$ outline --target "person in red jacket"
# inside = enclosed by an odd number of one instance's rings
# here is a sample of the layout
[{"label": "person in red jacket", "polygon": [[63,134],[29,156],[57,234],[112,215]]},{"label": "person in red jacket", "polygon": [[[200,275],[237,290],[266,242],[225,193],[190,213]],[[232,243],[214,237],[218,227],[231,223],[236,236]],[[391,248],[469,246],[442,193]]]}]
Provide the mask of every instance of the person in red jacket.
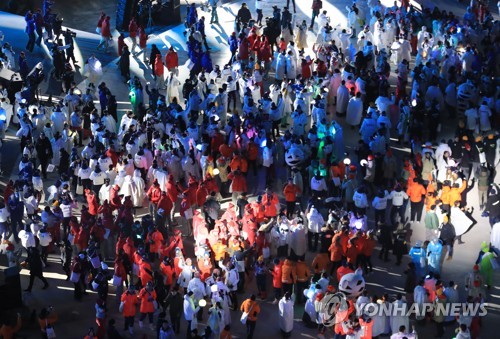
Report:
[{"label": "person in red jacket", "polygon": [[198,186],[198,188],[196,192],[196,202],[199,207],[201,207],[205,204],[207,197],[210,193],[207,188],[205,184],[205,182],[200,182]]},{"label": "person in red jacket", "polygon": [[149,211],[151,215],[156,215],[157,213],[158,207],[158,203],[161,197],[161,190],[158,181],[155,179],[152,186],[148,189],[147,194],[149,201]]},{"label": "person in red jacket", "polygon": [[165,56],[165,64],[169,72],[173,72],[177,77],[178,75],[178,65],[179,67],[178,55],[177,53],[172,46],[171,46]]},{"label": "person in red jacket", "polygon": [[138,27],[134,16],[130,21],[128,29],[129,31],[129,36],[131,40],[132,44],[130,51],[132,55],[135,55],[135,49],[137,45],[137,37]]},{"label": "person in red jacket", "polygon": [[156,222],[158,226],[161,230],[165,225],[165,220],[166,220],[169,227],[172,224],[171,215],[173,207],[173,204],[166,192],[162,192],[161,195],[160,199],[158,202],[158,210]]},{"label": "person in red jacket", "polygon": [[163,65],[161,54],[156,54],[156,59],[154,65],[154,72],[156,76],[156,87],[158,90],[163,89],[165,88],[164,73],[164,63]]},{"label": "person in red jacket", "polygon": [[119,195],[120,187],[119,185],[114,185],[110,190],[110,205],[113,210],[118,210],[121,206],[121,199]]},{"label": "person in red jacket", "polygon": [[231,180],[230,192],[232,192],[232,200],[233,204],[236,204],[238,196],[242,193],[247,191],[247,184],[245,176],[241,173],[239,169],[237,169],[228,174],[228,179]]},{"label": "person in red jacket", "polygon": [[250,54],[250,44],[249,40],[244,34],[240,34],[239,38],[238,55],[243,70],[244,68],[245,70]]},{"label": "person in red jacket", "polygon": [[304,57],[301,62],[301,71],[302,77],[304,80],[308,80],[312,75],[311,68],[313,61],[311,60],[307,61]]},{"label": "person in red jacket", "polygon": [[282,282],[282,266],[283,262],[277,258],[275,258],[274,261],[274,265],[273,269],[268,269],[271,274],[273,278],[273,285],[275,297],[273,304],[277,304],[281,297],[282,287],[283,287]]},{"label": "person in red jacket", "polygon": [[97,47],[98,51],[102,46],[104,46],[105,52],[108,53],[109,43],[109,42],[112,38],[111,31],[111,27],[110,18],[111,17],[107,16],[106,17],[103,21],[101,27],[101,39],[99,44]]},{"label": "person in red jacket", "polygon": [[98,205],[96,196],[94,192],[88,189],[85,189],[85,195],[87,200],[88,208],[89,213],[93,216],[95,216],[99,213],[98,212],[99,205]]}]

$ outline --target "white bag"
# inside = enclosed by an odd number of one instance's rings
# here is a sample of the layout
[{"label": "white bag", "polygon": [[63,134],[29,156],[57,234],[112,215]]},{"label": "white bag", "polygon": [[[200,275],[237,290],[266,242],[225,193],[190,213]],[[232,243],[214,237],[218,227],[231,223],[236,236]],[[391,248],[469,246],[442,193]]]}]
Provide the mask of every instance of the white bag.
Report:
[{"label": "white bag", "polygon": [[124,302],[121,302],[119,306],[119,312],[122,313],[124,308]]},{"label": "white bag", "polygon": [[70,277],[70,281],[74,283],[78,283],[78,282],[80,279],[81,274],[80,273],[74,272],[72,270]]},{"label": "white bag", "polygon": [[191,69],[196,65],[192,62],[194,61],[189,60],[188,65],[187,63],[187,67],[189,70],[193,70]]},{"label": "white bag", "polygon": [[96,282],[94,280],[91,284],[93,290],[96,291],[97,291],[97,290],[99,286],[100,285]]},{"label": "white bag", "polygon": [[98,255],[97,255],[94,257],[90,258],[91,263],[94,269],[95,268],[100,268],[101,266],[101,261]]},{"label": "white bag", "polygon": [[53,172],[55,168],[55,165],[51,164],[50,163],[47,167],[47,172]]},{"label": "white bag", "polygon": [[249,313],[245,312],[243,312],[241,317],[240,320],[242,324],[246,324],[248,317]]},{"label": "white bag", "polygon": [[72,245],[74,245],[74,235],[71,233],[69,233],[67,238],[68,242]]},{"label": "white bag", "polygon": [[193,218],[193,212],[191,208],[187,209],[184,213],[184,217],[189,220]]},{"label": "white bag", "polygon": [[106,228],[105,231],[104,238],[106,241],[109,237],[110,233],[110,229]]},{"label": "white bag", "polygon": [[112,285],[115,286],[120,286],[122,283],[122,277],[114,275],[113,276]]}]

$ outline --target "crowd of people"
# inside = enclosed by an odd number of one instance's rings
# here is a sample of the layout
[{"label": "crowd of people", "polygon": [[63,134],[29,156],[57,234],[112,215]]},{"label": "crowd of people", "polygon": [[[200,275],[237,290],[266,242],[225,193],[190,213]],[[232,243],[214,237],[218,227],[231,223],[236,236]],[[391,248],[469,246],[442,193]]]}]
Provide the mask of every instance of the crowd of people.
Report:
[{"label": "crowd of people", "polygon": [[[0,234],[10,266],[20,265],[30,270],[29,293],[38,277],[47,289],[51,287],[43,275],[49,253],[60,253],[62,270],[74,287],[74,300],[82,300],[90,289],[96,292],[96,330],[90,329],[87,338],[120,338],[123,334],[108,314],[118,309],[123,317],[123,330],[133,337],[136,317],[141,329],[145,320],[160,338],[230,338],[233,327],[246,326],[247,339],[253,337],[261,308],[260,301],[273,300],[280,317],[279,328],[285,338],[293,334],[295,305],[304,305],[303,324],[318,329],[318,336],[333,334],[338,338],[416,337],[408,316],[371,316],[338,310],[334,326],[328,325],[329,311],[323,305],[330,295],[348,291],[350,305],[405,304],[485,303],[497,267],[500,187],[494,183],[500,159],[498,73],[499,21],[495,21],[485,2],[473,0],[462,18],[433,6],[418,10],[404,0],[386,8],[379,0],[357,0],[348,9],[348,27],[339,27],[319,0],[311,1],[312,20],[299,22],[289,8],[274,6],[270,17],[263,17],[264,1],[256,0],[254,14],[244,3],[235,16],[234,31],[226,41],[232,56],[225,65],[213,65],[203,12],[193,4],[188,6],[185,23],[189,78],[181,78],[178,52],[171,45],[164,56],[156,45],[148,45],[145,29],[132,18],[128,34],[117,37],[119,71],[129,87],[130,109],[120,118],[112,85],[102,81],[103,71],[97,56],[89,56],[84,65],[85,82],[74,83],[74,34],[47,23],[51,5],[26,14],[27,51],[16,51],[5,41],[0,56],[3,67],[21,73],[22,85],[12,82],[0,87],[0,130],[3,138],[10,125],[16,126],[22,157],[4,191],[0,209]],[[460,300],[456,284],[441,273],[444,258],[453,259],[454,247],[476,224],[469,198],[476,185],[482,222],[487,219],[493,230],[491,242],[484,242],[466,280],[467,300]],[[372,256],[376,253],[384,266],[392,252],[397,266],[409,255],[403,295],[375,295],[363,287],[373,272]],[[434,322],[438,338],[444,336],[444,323],[457,327],[456,338],[479,338],[480,316],[451,317],[432,311],[411,320],[419,323]],[[54,72],[46,75],[40,63],[29,71],[28,54],[40,44],[51,44]],[[47,75],[61,82],[61,98],[42,103],[40,85]],[[130,73],[130,57],[140,52],[155,81],[150,83]],[[95,31],[102,37],[98,47],[108,52],[112,35],[110,17],[102,12]],[[53,309],[43,309],[38,318],[43,336],[50,339],[57,316]],[[19,331],[19,321],[4,321],[0,334]],[[409,240],[409,229],[425,226],[425,238]],[[210,0],[211,24],[218,24],[218,1]],[[359,140],[343,140],[348,128],[359,131]],[[231,313],[240,311],[242,324],[231,324]],[[442,131],[456,125],[449,140],[442,138]],[[364,281],[354,294],[350,281]],[[116,291],[117,301],[107,295],[111,285]],[[409,152],[398,151],[394,145],[409,147]],[[182,317],[186,323],[186,333],[180,333]],[[390,85],[390,74],[396,74],[396,84]],[[207,326],[198,325],[206,316]]]}]

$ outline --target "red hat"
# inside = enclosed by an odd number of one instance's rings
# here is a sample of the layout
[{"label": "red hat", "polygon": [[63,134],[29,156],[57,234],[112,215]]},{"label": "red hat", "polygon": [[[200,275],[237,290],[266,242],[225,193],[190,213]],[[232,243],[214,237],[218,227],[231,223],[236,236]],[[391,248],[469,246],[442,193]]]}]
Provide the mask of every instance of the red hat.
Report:
[{"label": "red hat", "polygon": [[322,294],[321,292],[316,295],[316,300],[320,301],[321,299],[322,301],[323,296],[323,292]]},{"label": "red hat", "polygon": [[368,155],[367,160],[371,161],[374,160],[374,156],[372,155]]},{"label": "red hat", "polygon": [[357,170],[357,169],[356,165],[350,165],[349,167],[349,171],[354,172]]}]

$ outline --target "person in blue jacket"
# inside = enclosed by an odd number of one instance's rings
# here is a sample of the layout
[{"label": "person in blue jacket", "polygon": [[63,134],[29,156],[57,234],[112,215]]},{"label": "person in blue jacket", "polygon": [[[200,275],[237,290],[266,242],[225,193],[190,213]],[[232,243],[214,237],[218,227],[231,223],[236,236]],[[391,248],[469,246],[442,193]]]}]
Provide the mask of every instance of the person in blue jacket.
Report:
[{"label": "person in blue jacket", "polygon": [[426,255],[427,257],[426,249],[422,246],[422,242],[421,241],[417,241],[414,246],[410,249],[409,254],[411,258],[413,263],[415,264],[416,272],[419,277],[423,277],[425,275],[426,267]]},{"label": "person in blue jacket", "polygon": [[205,51],[202,56],[201,59],[201,66],[205,71],[209,73],[213,70],[213,66],[211,58],[209,51]]},{"label": "person in blue jacket", "polygon": [[21,198],[21,191],[17,188],[16,191],[9,197],[8,204],[11,216],[11,224],[12,232],[14,236],[16,242],[19,242],[18,231],[24,229],[23,219],[24,211],[25,206],[23,201]]}]

